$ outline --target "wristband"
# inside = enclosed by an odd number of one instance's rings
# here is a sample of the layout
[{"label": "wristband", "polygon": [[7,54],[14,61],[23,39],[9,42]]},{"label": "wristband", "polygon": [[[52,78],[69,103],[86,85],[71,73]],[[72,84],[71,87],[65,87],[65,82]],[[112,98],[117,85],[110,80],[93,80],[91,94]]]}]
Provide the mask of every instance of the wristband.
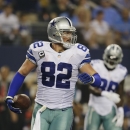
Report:
[{"label": "wristband", "polygon": [[93,80],[91,84],[92,86],[96,87],[100,87],[101,83],[101,79],[98,73],[97,73],[92,76]]},{"label": "wristband", "polygon": [[25,78],[26,77],[22,75],[18,72],[17,72],[14,77],[11,83],[10,84],[7,96],[9,96],[14,97],[17,93],[23,83],[23,82]]}]

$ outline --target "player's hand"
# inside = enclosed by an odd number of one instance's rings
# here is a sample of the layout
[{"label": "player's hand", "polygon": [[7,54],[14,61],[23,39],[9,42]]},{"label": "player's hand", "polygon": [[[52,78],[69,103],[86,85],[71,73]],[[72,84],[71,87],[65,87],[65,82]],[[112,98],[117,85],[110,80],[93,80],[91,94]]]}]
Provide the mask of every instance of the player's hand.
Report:
[{"label": "player's hand", "polygon": [[117,115],[113,118],[112,122],[115,122],[115,125],[118,127],[122,127],[124,120],[124,112],[123,107],[119,107],[117,113]]},{"label": "player's hand", "polygon": [[101,95],[109,99],[115,103],[119,103],[121,99],[120,100],[120,95],[116,93],[113,92],[103,91],[102,90]]},{"label": "player's hand", "polygon": [[82,73],[78,75],[78,79],[81,83],[86,84],[92,83],[93,79],[91,75],[90,77],[90,75],[86,73]]},{"label": "player's hand", "polygon": [[22,112],[19,108],[15,108],[14,105],[13,97],[7,96],[5,101],[9,109],[14,112],[18,114],[22,113]]}]

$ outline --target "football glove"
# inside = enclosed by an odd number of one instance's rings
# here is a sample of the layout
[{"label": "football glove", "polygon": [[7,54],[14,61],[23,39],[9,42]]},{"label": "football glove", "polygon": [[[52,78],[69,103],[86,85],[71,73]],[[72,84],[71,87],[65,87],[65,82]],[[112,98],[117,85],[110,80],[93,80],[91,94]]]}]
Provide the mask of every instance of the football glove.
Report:
[{"label": "football glove", "polygon": [[5,101],[9,109],[14,112],[18,114],[22,113],[23,112],[19,109],[21,108],[15,108],[14,105],[13,97],[9,96],[7,96]]},{"label": "football glove", "polygon": [[103,91],[102,90],[101,95],[109,99],[115,103],[119,103],[121,99],[120,98],[119,94],[113,92]]},{"label": "football glove", "polygon": [[88,75],[90,74],[84,73],[82,73],[78,75],[78,81],[84,84],[88,84],[93,82],[93,80],[92,76]]},{"label": "football glove", "polygon": [[119,107],[116,115],[113,119],[112,122],[114,122],[117,127],[122,127],[124,120],[124,112],[123,107]]}]

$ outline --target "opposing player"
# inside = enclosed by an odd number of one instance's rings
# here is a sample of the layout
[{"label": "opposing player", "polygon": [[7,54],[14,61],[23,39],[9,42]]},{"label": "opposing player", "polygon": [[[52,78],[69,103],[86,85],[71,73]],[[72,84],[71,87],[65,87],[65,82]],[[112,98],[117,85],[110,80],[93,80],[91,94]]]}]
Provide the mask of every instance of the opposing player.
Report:
[{"label": "opposing player", "polygon": [[[105,50],[103,56],[103,60],[92,60],[92,62],[91,62],[94,69],[100,74],[101,78],[101,85],[100,89],[97,89],[90,86],[90,90],[92,94],[90,94],[89,104],[88,102],[89,109],[86,115],[84,124],[84,130],[99,130],[99,128],[101,125],[102,124],[104,128],[104,130],[121,130],[122,128],[124,117],[123,106],[122,108],[123,102],[123,90],[124,80],[127,73],[127,68],[120,64],[122,60],[123,56],[122,50],[119,45],[114,44],[110,44]],[[113,97],[113,93],[118,93],[120,96],[121,100],[120,100],[114,95]]]},{"label": "opposing player", "polygon": [[74,94],[75,88],[75,84],[78,78],[79,69],[81,73],[79,76],[80,81],[84,83],[88,83],[93,86],[100,87],[101,80],[98,74],[92,67],[90,64],[91,59],[90,58],[89,49],[81,44],[75,44],[77,36],[75,34],[76,30],[73,26],[70,20],[66,17],[57,17],[50,21],[47,29],[48,37],[51,42],[39,41],[31,44],[27,52],[26,58],[27,58],[18,71],[14,77],[9,88],[7,97],[6,102],[10,110],[17,113],[23,112],[18,108],[13,108],[13,98],[17,93],[25,78],[29,72],[36,68],[37,72],[37,79],[38,87],[36,95],[34,111],[32,117],[31,130],[69,130],[71,127],[73,119],[73,112],[72,105]]}]

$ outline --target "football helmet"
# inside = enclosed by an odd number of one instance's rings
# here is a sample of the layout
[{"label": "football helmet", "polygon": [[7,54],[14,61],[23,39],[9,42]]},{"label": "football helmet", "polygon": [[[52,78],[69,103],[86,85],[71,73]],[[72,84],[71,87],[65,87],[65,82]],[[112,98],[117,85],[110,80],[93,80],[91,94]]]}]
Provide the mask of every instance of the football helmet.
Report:
[{"label": "football helmet", "polygon": [[[47,30],[49,40],[53,42],[54,43],[62,43],[63,45],[63,47],[67,48],[67,49],[74,45],[76,43],[77,39],[77,35],[75,34],[76,30],[76,29],[72,24],[71,20],[69,18],[65,17],[57,17],[53,19],[49,22]],[[66,42],[64,42],[63,37],[64,32],[71,32],[72,35],[71,35],[69,43],[68,41]]]},{"label": "football helmet", "polygon": [[112,44],[108,46],[107,47],[104,52],[103,56],[104,64],[110,69],[114,69],[117,65],[117,64],[121,63],[123,57],[123,53],[121,47],[119,45],[115,44]]}]

